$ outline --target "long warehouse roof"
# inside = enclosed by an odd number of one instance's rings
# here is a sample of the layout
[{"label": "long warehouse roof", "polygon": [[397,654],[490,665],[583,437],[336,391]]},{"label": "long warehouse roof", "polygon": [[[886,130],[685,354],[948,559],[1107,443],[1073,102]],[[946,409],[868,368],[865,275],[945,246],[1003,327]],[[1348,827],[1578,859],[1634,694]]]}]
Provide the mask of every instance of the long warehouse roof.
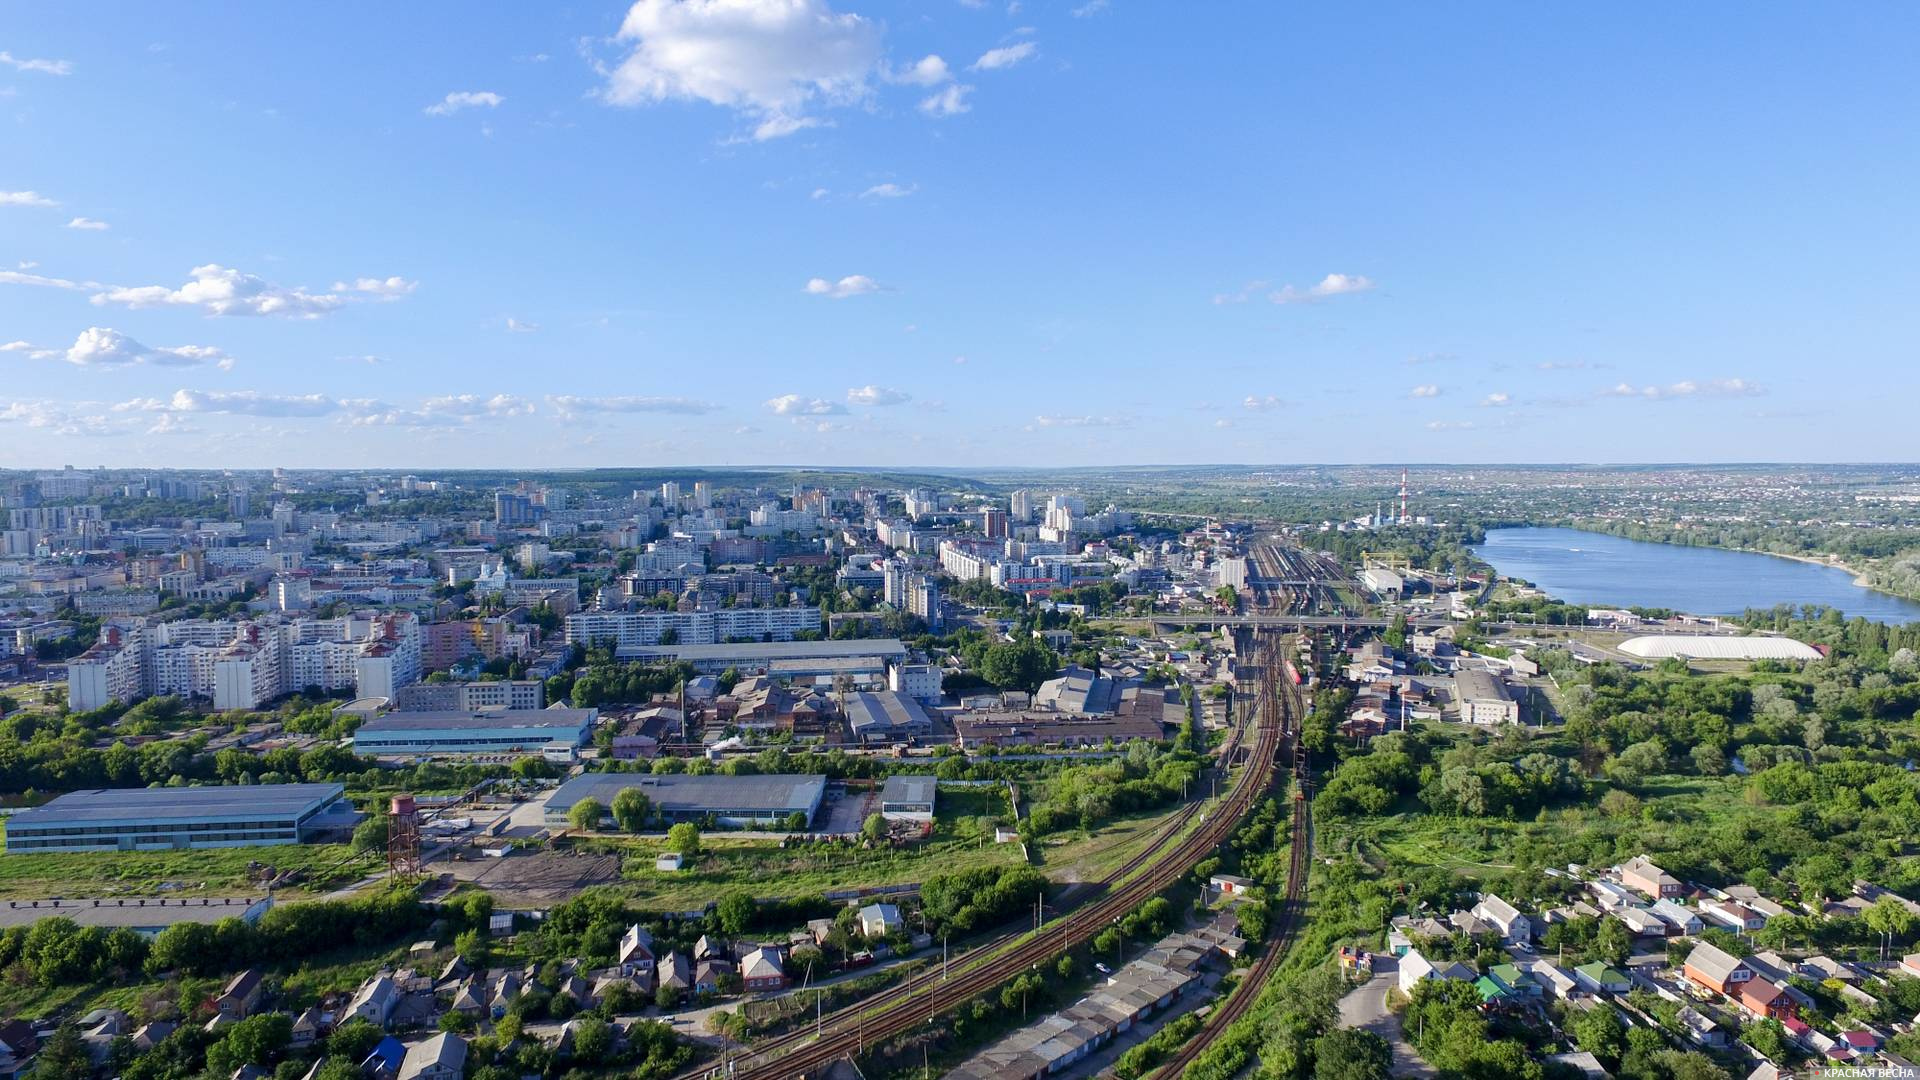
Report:
[{"label": "long warehouse roof", "polygon": [[1655,660],[1671,657],[1736,660],[1776,659],[1785,660],[1818,660],[1822,654],[1811,646],[1791,638],[1762,636],[1648,635],[1630,639],[1621,643],[1620,650],[1633,656]]}]

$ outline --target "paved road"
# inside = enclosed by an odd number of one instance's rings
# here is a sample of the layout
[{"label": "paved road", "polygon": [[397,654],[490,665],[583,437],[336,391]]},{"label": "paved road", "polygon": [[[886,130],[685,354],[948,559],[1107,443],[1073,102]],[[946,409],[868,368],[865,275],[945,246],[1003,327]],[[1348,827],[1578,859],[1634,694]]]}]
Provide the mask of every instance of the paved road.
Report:
[{"label": "paved road", "polygon": [[1386,1040],[1393,1053],[1392,1074],[1397,1077],[1433,1078],[1437,1075],[1434,1069],[1420,1058],[1405,1037],[1399,1016],[1388,1007],[1388,991],[1397,985],[1397,958],[1376,953],[1376,969],[1371,979],[1348,994],[1339,1004],[1339,1023],[1341,1027],[1366,1029]]}]

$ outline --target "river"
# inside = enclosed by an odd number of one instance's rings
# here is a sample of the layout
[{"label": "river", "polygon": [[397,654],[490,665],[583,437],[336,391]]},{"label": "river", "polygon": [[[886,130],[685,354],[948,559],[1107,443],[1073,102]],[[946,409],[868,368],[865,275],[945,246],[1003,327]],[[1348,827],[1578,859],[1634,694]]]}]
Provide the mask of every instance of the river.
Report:
[{"label": "river", "polygon": [[1472,550],[1504,575],[1529,581],[1552,597],[1571,604],[1598,607],[1659,607],[1695,614],[1736,614],[1748,608],[1770,608],[1778,604],[1822,605],[1878,622],[1903,623],[1920,620],[1920,603],[1858,586],[1845,570],[1758,553],[1640,541],[1569,528],[1521,527],[1489,530],[1486,541]]}]

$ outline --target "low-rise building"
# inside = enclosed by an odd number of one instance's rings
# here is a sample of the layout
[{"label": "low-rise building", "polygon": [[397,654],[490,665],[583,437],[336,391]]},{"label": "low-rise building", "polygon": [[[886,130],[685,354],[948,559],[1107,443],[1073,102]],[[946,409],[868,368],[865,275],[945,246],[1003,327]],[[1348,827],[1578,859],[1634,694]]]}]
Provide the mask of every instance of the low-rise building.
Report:
[{"label": "low-rise building", "polygon": [[574,804],[591,797],[610,809],[614,797],[624,788],[636,788],[645,794],[656,812],[670,821],[702,821],[709,818],[728,826],[781,825],[798,813],[810,826],[825,799],[826,776],[818,774],[735,775],[707,775],[586,772],[569,780],[548,797],[543,810],[545,822],[552,827],[566,827]]},{"label": "low-rise building", "polygon": [[93,789],[66,793],[44,805],[12,815],[6,829],[6,852],[109,850],[164,850],[299,843],[323,832],[348,829],[359,820],[338,783],[166,788]]},{"label": "low-rise building", "polygon": [[1653,901],[1680,896],[1684,891],[1684,886],[1678,879],[1661,868],[1646,856],[1641,855],[1619,866],[1620,883]]},{"label": "low-rise building", "polygon": [[937,793],[937,777],[924,775],[897,774],[886,778],[880,794],[879,811],[887,820],[897,820],[930,822],[934,818]]},{"label": "low-rise building", "polygon": [[500,754],[504,755],[537,753],[555,742],[576,747],[586,744],[598,719],[598,709],[550,708],[533,710],[507,709],[437,712],[393,712],[364,723],[354,734],[354,750],[361,755],[412,757],[439,755]]}]

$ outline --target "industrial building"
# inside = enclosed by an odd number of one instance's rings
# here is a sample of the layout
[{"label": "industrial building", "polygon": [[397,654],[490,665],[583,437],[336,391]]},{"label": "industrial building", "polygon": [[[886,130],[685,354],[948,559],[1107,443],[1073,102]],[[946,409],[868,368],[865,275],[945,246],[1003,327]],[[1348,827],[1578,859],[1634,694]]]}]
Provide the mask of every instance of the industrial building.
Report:
[{"label": "industrial building", "polygon": [[555,743],[577,748],[590,740],[599,710],[591,708],[550,708],[537,710],[493,709],[390,713],[363,724],[354,734],[354,752],[363,755],[505,754],[538,752]]},{"label": "industrial building", "polygon": [[895,744],[928,737],[933,733],[933,722],[920,703],[905,694],[889,691],[848,694],[843,704],[849,730],[855,742],[864,743]]},{"label": "industrial building", "polygon": [[544,683],[537,679],[463,682],[419,683],[399,688],[394,703],[396,710],[404,712],[467,711],[494,708],[521,710],[539,710],[545,706]]},{"label": "industrial building", "polygon": [[322,832],[349,828],[359,820],[338,783],[303,783],[299,784],[81,790],[61,795],[45,805],[14,814],[6,824],[6,851],[159,850],[300,843]]},{"label": "industrial building", "polygon": [[622,661],[674,662],[683,660],[700,672],[716,674],[732,669],[745,675],[770,673],[774,664],[781,664],[780,676],[786,678],[842,674],[884,675],[890,665],[905,663],[908,649],[898,639],[855,639],[847,640],[750,642],[710,644],[622,645],[616,652]]},{"label": "industrial building", "polygon": [[887,820],[930,821],[934,818],[937,793],[937,778],[933,776],[896,774],[887,778],[880,794],[879,811]]},{"label": "industrial building", "polygon": [[545,823],[551,827],[566,827],[573,806],[590,797],[609,809],[618,791],[638,787],[658,813],[669,821],[702,821],[710,817],[723,826],[779,825],[796,812],[804,815],[810,826],[825,798],[826,776],[815,774],[751,775],[703,775],[588,772],[567,781],[548,798],[544,806]]},{"label": "industrial building", "polygon": [[1516,724],[1520,722],[1519,704],[1510,696],[1503,681],[1483,669],[1463,668],[1455,673],[1455,696],[1462,720],[1468,723],[1483,725]]},{"label": "industrial building", "polygon": [[1096,747],[1109,743],[1120,745],[1133,740],[1163,741],[1167,734],[1159,719],[1144,717],[1088,717],[1070,714],[983,712],[958,715],[953,721],[958,745],[967,751],[984,746],[1039,746]]}]

